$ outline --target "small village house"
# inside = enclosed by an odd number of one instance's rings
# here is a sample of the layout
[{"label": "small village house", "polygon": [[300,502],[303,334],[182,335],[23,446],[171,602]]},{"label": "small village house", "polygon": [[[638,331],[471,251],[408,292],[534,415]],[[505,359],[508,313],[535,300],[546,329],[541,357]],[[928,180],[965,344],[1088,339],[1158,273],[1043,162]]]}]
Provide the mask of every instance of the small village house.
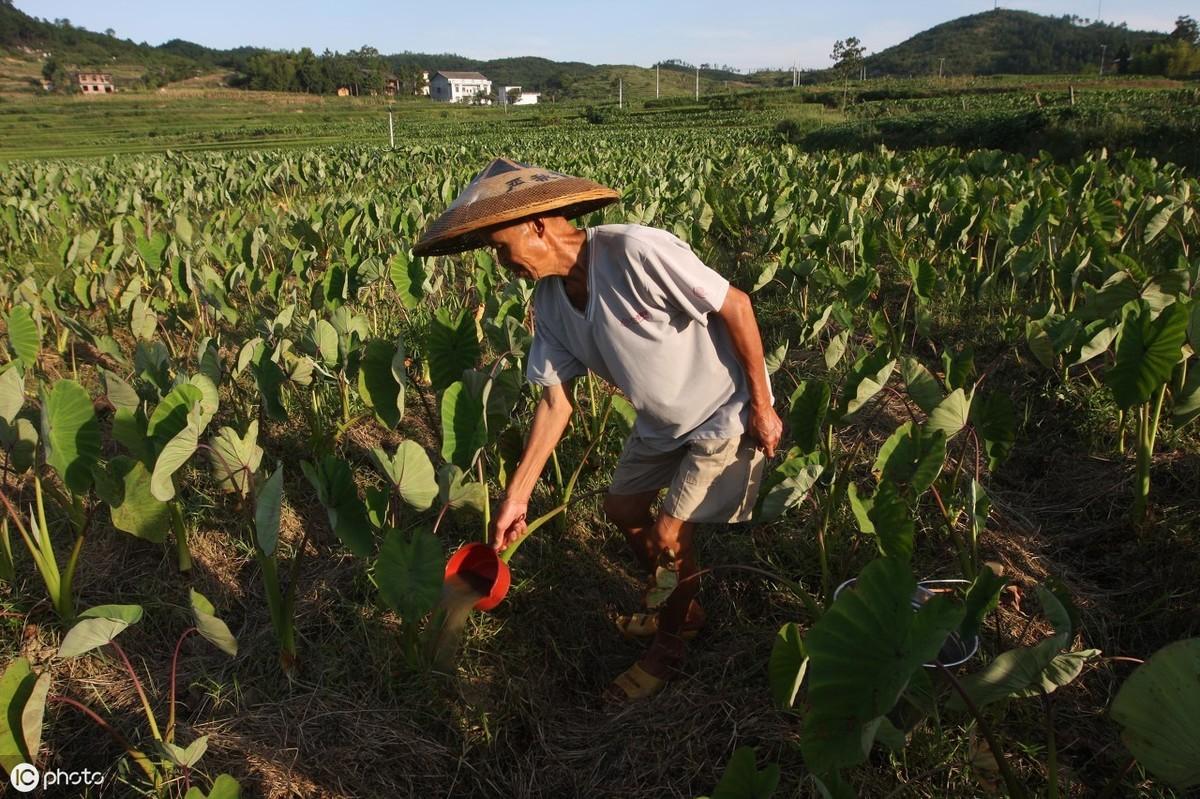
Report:
[{"label": "small village house", "polygon": [[114,94],[116,90],[111,74],[92,72],[77,72],[75,78],[80,91],[84,94]]},{"label": "small village house", "polygon": [[482,103],[491,104],[492,82],[478,72],[454,72],[436,71],[429,81],[429,95],[434,101],[449,102],[472,102],[479,98]]},{"label": "small village house", "polygon": [[534,92],[524,92],[521,86],[500,86],[497,91],[497,96],[499,104],[520,105],[529,105],[536,104],[540,97],[540,93]]}]

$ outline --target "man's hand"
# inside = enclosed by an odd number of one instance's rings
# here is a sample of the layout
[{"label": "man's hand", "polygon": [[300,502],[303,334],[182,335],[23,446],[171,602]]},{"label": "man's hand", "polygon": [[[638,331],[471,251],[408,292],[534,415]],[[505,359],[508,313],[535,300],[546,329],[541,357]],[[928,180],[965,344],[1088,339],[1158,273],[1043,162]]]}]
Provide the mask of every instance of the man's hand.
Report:
[{"label": "man's hand", "polygon": [[491,547],[499,553],[518,540],[524,535],[527,526],[526,519],[528,504],[526,500],[507,497],[501,502],[492,521],[489,533]]},{"label": "man's hand", "polygon": [[782,436],[783,426],[781,419],[771,406],[752,405],[749,417],[749,432],[756,440],[764,451],[767,458],[773,457],[777,446]]}]

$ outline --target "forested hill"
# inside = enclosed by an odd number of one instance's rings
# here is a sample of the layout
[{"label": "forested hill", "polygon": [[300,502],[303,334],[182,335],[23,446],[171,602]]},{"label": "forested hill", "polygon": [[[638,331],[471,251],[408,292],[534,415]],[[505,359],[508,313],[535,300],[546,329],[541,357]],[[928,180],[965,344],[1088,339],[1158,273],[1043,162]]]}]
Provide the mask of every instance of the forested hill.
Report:
[{"label": "forested hill", "polygon": [[1129,30],[1123,25],[1112,25],[1069,17],[1051,17],[1023,11],[999,9],[960,18],[943,23],[868,57],[865,61],[869,74],[899,76],[936,74],[944,58],[944,74],[1025,74],[1074,73],[1099,67],[1102,51],[1110,65],[1121,55],[1131,57],[1167,39],[1167,34]]},{"label": "forested hill", "polygon": [[[117,38],[116,31],[90,32],[65,20],[41,20],[24,13],[9,0],[0,0],[0,51],[36,60],[49,51],[58,70],[140,65],[141,78],[132,80],[148,87],[219,70],[230,74],[230,84],[251,88],[329,93],[341,85],[358,84],[362,75],[372,76],[362,87],[365,92],[382,86],[384,74],[395,74],[409,81],[422,70],[478,70],[499,84],[514,84],[562,97],[609,96],[620,78],[645,81],[643,70],[524,56],[485,61],[459,55],[409,52],[387,55],[366,47],[343,54],[316,54],[306,48],[291,53],[250,46],[221,51],[177,38],[158,46]],[[1148,55],[1152,47],[1172,40],[1166,35],[1069,17],[1049,17],[1027,12],[1001,9],[955,19],[931,28],[899,44],[865,58],[869,76],[936,75],[941,64],[946,75],[1007,73],[1014,74],[1074,73],[1099,68],[1102,48],[1110,70],[1119,71],[1133,62],[1135,70],[1152,74],[1185,73],[1192,69],[1191,51],[1182,59],[1166,52],[1158,61]],[[702,83],[730,86],[775,85],[784,80],[781,73],[740,74],[728,68],[704,64],[699,71]],[[664,87],[690,92],[694,66],[670,58],[662,63]]]}]

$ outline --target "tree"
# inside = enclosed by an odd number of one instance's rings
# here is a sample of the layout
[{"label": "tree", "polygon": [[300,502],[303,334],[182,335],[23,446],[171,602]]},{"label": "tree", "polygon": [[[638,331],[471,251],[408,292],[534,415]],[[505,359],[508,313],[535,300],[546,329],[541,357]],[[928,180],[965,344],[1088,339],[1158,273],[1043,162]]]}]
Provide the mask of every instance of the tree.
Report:
[{"label": "tree", "polygon": [[1117,67],[1118,74],[1127,74],[1129,71],[1129,67],[1132,54],[1128,44],[1122,43],[1118,50],[1114,60]]},{"label": "tree", "polygon": [[845,40],[836,41],[830,58],[835,62],[834,70],[842,76],[845,82],[844,88],[843,107],[847,104],[848,92],[848,82],[851,75],[857,73],[862,64],[865,48],[857,37],[850,37]]},{"label": "tree", "polygon": [[506,98],[507,104],[512,105],[518,102],[522,94],[522,89],[515,87],[511,87],[506,92],[507,96]]},{"label": "tree", "polygon": [[115,30],[111,27],[105,29],[104,34],[111,38],[115,38],[116,34]]},{"label": "tree", "polygon": [[1177,18],[1175,30],[1171,33],[1171,38],[1181,40],[1192,46],[1200,46],[1200,24],[1196,20],[1189,16],[1184,15]]},{"label": "tree", "polygon": [[846,78],[858,72],[862,65],[865,48],[857,37],[850,37],[844,40],[836,40],[830,58],[835,62],[834,69]]},{"label": "tree", "polygon": [[54,58],[50,58],[44,63],[42,71],[43,78],[51,84],[50,90],[57,92],[64,92],[68,90],[70,80],[67,72],[63,65]]}]

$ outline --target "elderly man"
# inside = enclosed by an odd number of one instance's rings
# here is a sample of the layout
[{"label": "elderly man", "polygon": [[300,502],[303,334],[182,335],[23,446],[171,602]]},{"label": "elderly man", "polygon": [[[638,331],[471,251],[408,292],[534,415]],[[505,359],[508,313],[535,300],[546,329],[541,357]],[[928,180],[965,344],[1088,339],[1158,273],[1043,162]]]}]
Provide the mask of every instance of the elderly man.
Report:
[{"label": "elderly man", "polygon": [[[488,165],[426,233],[414,251],[419,255],[455,253],[482,246],[493,246],[501,264],[516,275],[537,281],[533,303],[535,334],[527,360],[527,379],[542,387],[525,450],[492,521],[491,542],[500,552],[524,534],[529,497],[573,412],[571,381],[591,371],[622,390],[637,411],[636,423],[620,457],[603,507],[607,516],[624,534],[641,567],[652,576],[659,565],[678,571],[679,583],[658,613],[637,613],[617,619],[625,635],[654,637],[646,656],[617,678],[609,690],[616,698],[641,699],[656,693],[680,669],[685,643],[703,624],[703,612],[695,600],[698,587],[694,534],[697,523],[727,523],[749,519],[761,480],[765,456],[772,457],[783,427],[775,411],[758,328],[748,296],[699,260],[686,244],[668,232],[638,225],[607,225],[579,230],[569,220],[619,199],[616,191],[586,180],[499,158]],[[663,488],[668,489],[656,516],[651,508]]]}]

